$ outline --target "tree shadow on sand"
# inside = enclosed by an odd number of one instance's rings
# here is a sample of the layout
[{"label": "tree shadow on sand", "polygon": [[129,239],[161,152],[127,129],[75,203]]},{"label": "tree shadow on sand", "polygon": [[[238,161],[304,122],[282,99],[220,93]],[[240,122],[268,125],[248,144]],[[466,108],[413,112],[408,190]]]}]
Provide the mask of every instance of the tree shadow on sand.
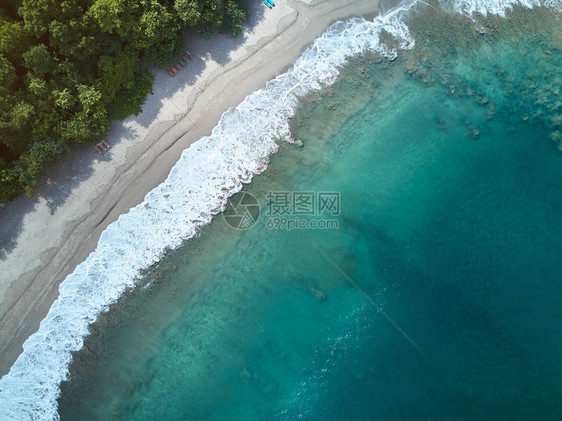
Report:
[{"label": "tree shadow on sand", "polygon": [[[266,9],[264,5],[259,2],[248,4],[251,18],[243,33],[234,38],[222,33],[217,32],[210,38],[203,37],[191,28],[185,32],[185,41],[187,50],[192,52],[194,57],[187,65],[178,57],[167,64],[164,68],[168,68],[178,61],[185,68],[172,78],[167,75],[164,70],[156,68],[152,69],[156,79],[153,90],[154,95],[161,98],[159,106],[145,107],[140,115],[135,118],[135,122],[145,127],[149,126],[154,120],[167,100],[185,86],[193,86],[206,68],[207,64],[203,58],[207,58],[225,67],[231,60],[230,55],[246,41],[248,34],[252,33],[264,16]],[[185,112],[181,104],[175,104],[179,113]],[[273,13],[274,11],[266,10]]]},{"label": "tree shadow on sand", "polygon": [[38,197],[33,197],[31,198],[24,195],[21,195],[8,204],[0,203],[0,261],[5,260],[8,254],[15,248],[17,239],[22,232],[24,216],[28,213],[34,211],[38,202]]},{"label": "tree shadow on sand", "polygon": [[102,154],[97,153],[91,145],[80,145],[74,148],[68,156],[49,169],[46,176],[38,184],[37,189],[39,196],[45,199],[50,210],[51,215],[55,213],[58,208],[66,203],[66,201],[74,189],[79,187],[81,183],[89,178],[93,172],[93,165],[97,162],[110,162],[112,159],[112,148],[121,143],[123,139],[132,138],[136,135],[136,131],[132,128],[123,126],[119,123],[120,136],[115,136],[111,138],[111,147]]}]

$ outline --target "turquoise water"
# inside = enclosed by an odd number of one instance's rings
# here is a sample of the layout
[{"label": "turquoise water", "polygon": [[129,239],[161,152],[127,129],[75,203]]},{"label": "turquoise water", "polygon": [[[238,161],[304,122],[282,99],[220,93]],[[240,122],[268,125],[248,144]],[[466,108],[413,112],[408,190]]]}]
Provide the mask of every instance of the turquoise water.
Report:
[{"label": "turquoise water", "polygon": [[[282,145],[267,171],[246,188],[263,206],[257,223],[248,230],[235,230],[220,216],[198,236],[147,272],[141,287],[129,293],[94,325],[83,351],[75,355],[71,380],[63,385],[59,408],[62,419],[144,420],[223,419],[559,419],[562,415],[562,304],[562,157],[555,142],[560,129],[562,42],[559,20],[548,12],[518,10],[507,20],[492,18],[480,21],[482,36],[468,20],[434,11],[414,18],[409,24],[418,46],[389,64],[372,55],[354,59],[334,86],[304,99],[292,125],[294,137],[304,140],[304,148]],[[325,229],[281,229],[279,215],[268,215],[268,192],[339,192],[340,213],[297,217],[333,223]]]}]

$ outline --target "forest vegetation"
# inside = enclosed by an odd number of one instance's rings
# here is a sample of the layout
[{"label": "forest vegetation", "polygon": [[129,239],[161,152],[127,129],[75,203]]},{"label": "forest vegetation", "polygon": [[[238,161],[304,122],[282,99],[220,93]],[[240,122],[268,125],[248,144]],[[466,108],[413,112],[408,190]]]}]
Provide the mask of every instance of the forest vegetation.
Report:
[{"label": "forest vegetation", "polygon": [[0,200],[14,198],[23,191],[32,196],[36,183],[51,163],[65,154],[75,145],[93,142],[108,131],[111,119],[123,119],[132,114],[138,114],[147,94],[151,92],[153,77],[149,65],[162,65],[185,50],[183,31],[193,27],[209,37],[217,30],[237,36],[249,17],[243,0],[2,0],[0,7]]}]

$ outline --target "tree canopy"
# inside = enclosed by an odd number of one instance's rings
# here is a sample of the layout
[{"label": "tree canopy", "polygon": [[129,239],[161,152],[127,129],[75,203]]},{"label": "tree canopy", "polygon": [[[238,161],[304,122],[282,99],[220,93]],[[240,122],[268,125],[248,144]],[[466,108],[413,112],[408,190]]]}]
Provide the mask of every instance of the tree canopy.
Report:
[{"label": "tree canopy", "polygon": [[240,33],[248,16],[242,0],[3,0],[0,10],[0,199],[11,199],[23,191],[32,194],[35,183],[53,161],[69,151],[72,146],[95,141],[108,130],[110,121],[139,113],[147,94],[151,92],[153,77],[145,64],[163,65],[185,48],[182,33],[187,27],[194,27],[206,34],[219,29],[234,36]]}]

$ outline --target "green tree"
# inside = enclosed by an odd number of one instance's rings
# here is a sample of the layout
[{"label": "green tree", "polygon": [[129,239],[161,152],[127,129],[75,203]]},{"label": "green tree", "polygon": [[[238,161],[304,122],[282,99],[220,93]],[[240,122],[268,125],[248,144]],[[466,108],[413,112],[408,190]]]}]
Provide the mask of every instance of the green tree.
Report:
[{"label": "green tree", "polygon": [[18,12],[23,19],[26,28],[30,33],[34,34],[38,39],[47,33],[51,22],[58,17],[62,16],[62,12],[59,0],[23,0]]},{"label": "green tree", "polygon": [[182,26],[182,22],[172,10],[154,0],[142,0],[143,9],[134,33],[132,44],[133,48],[144,53],[144,58],[152,63],[159,64],[166,62],[172,58],[185,48],[183,38],[179,33]]},{"label": "green tree", "polygon": [[60,134],[62,139],[66,141],[69,144],[79,144],[91,142],[108,130],[109,126],[107,119],[107,113],[104,108],[101,108],[90,114],[83,110],[73,114],[73,116],[62,124],[62,128]]},{"label": "green tree", "polygon": [[141,107],[146,98],[147,94],[152,93],[152,86],[154,77],[150,71],[146,70],[138,76],[121,90],[115,101],[111,105],[109,109],[110,116],[114,119],[122,120],[132,114],[137,115],[142,111]]},{"label": "green tree", "polygon": [[103,96],[105,104],[113,101],[117,92],[127,83],[134,80],[135,76],[135,72],[138,68],[138,57],[128,54],[121,54],[115,57],[109,56],[102,56],[99,58],[98,65],[99,71],[98,76],[101,81],[101,93]]},{"label": "green tree", "polygon": [[67,144],[61,140],[56,141],[48,140],[34,143],[29,150],[20,159],[16,167],[16,171],[19,183],[25,189],[27,196],[32,196],[34,192],[33,188],[40,177],[45,173],[48,166],[54,159],[68,152],[69,149]]},{"label": "green tree", "polygon": [[101,92],[94,87],[81,84],[77,86],[78,92],[78,98],[83,107],[83,108],[86,113],[92,113],[96,111],[96,107],[101,104],[102,96]]},{"label": "green tree", "polygon": [[33,72],[28,72],[26,76],[26,82],[28,91],[35,96],[39,98],[43,98],[47,97],[49,93],[49,89],[46,81],[40,76]]},{"label": "green tree", "polygon": [[9,200],[15,198],[24,188],[20,181],[20,176],[21,169],[10,165],[6,163],[5,159],[0,158],[0,200]]},{"label": "green tree", "polygon": [[32,142],[31,135],[31,131],[32,119],[35,113],[35,108],[30,104],[23,101],[18,101],[11,104],[12,105],[8,112],[3,113],[0,125],[3,134],[2,139],[2,143],[7,146],[12,153],[18,156],[26,150]]},{"label": "green tree", "polygon": [[48,102],[43,102],[39,104],[40,109],[36,111],[36,117],[33,119],[31,128],[33,139],[40,140],[51,138],[57,138],[61,137],[60,132],[61,120],[66,119],[67,115],[64,113],[53,104],[52,105]]},{"label": "green tree", "polygon": [[243,27],[248,21],[248,13],[246,9],[233,0],[228,0],[226,4],[224,18],[224,24],[225,30],[232,36],[236,36],[243,32]]},{"label": "green tree", "polygon": [[126,0],[96,0],[89,10],[88,15],[92,17],[98,24],[102,32],[118,34],[121,38],[126,36],[135,29],[138,5],[134,1]]},{"label": "green tree", "polygon": [[35,72],[40,75],[42,75],[51,71],[53,67],[53,60],[49,52],[47,47],[43,44],[39,44],[31,47],[23,54],[23,58],[25,63],[26,68]]},{"label": "green tree", "polygon": [[0,93],[5,96],[9,91],[16,79],[16,75],[15,70],[11,63],[0,53]]},{"label": "green tree", "polygon": [[5,57],[14,63],[20,62],[22,58],[22,55],[33,42],[33,37],[25,28],[22,22],[11,22],[0,18],[0,53],[4,54]]},{"label": "green tree", "polygon": [[178,16],[186,25],[190,26],[194,26],[198,25],[201,21],[203,12],[201,3],[188,0],[175,0],[174,7]]},{"label": "green tree", "polygon": [[71,109],[75,104],[75,99],[68,88],[63,89],[65,90],[59,91],[54,91],[53,94],[55,98],[55,105],[59,108],[66,111]]}]

